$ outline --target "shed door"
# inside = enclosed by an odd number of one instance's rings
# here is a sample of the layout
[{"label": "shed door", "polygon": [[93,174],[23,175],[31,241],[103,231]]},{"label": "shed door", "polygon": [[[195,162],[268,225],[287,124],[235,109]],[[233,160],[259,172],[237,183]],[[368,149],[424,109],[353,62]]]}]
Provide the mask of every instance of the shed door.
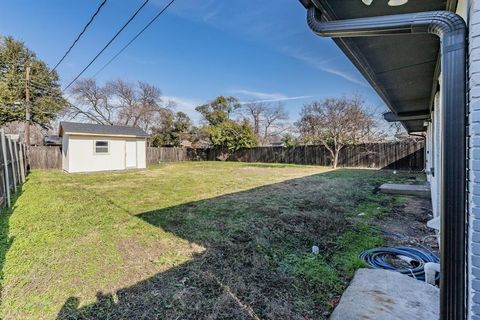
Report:
[{"label": "shed door", "polygon": [[136,141],[126,141],[126,167],[128,168],[137,167],[137,145]]}]

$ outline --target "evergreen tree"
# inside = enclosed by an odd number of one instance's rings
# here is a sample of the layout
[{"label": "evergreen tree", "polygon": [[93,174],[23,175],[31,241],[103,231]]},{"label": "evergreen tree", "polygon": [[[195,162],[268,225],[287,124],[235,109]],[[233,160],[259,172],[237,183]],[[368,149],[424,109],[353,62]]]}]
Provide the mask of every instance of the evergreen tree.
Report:
[{"label": "evergreen tree", "polygon": [[30,120],[35,124],[37,124],[45,128],[49,127],[50,122],[65,108],[67,104],[66,100],[62,96],[58,76],[56,72],[50,70],[46,63],[38,59],[33,51],[29,50],[22,42],[18,41],[11,37],[0,37],[0,125],[11,122],[25,120],[25,96],[26,92],[25,88],[26,66],[30,66],[30,74],[31,84],[30,88],[31,114]]}]

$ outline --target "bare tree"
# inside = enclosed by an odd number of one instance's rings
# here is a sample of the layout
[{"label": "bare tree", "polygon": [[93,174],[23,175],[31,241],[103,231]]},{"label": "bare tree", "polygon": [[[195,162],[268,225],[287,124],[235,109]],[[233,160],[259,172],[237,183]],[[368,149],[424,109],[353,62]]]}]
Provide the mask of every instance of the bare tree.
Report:
[{"label": "bare tree", "polygon": [[345,97],[339,98],[329,98],[322,101],[316,101],[304,106],[301,114],[301,118],[296,124],[300,132],[301,138],[304,143],[322,143],[331,154],[332,158],[332,165],[335,169],[338,164],[338,158],[340,150],[346,145],[358,143],[370,136],[375,124],[374,116],[366,111],[364,107],[364,101],[358,96],[354,96],[350,98]]},{"label": "bare tree", "polygon": [[138,85],[120,80],[116,80],[107,84],[118,99],[118,122],[124,125],[138,126],[147,131],[151,128],[154,123],[158,122],[161,118],[165,116],[168,108],[163,106],[163,102],[161,98],[161,93],[160,89],[153,85],[143,82],[139,82]]},{"label": "bare tree", "polygon": [[278,105],[274,106],[270,106],[265,110],[264,114],[264,118],[262,122],[263,126],[263,135],[262,142],[263,144],[267,143],[270,137],[282,134],[282,133],[288,129],[288,127],[285,122],[289,117],[283,106],[279,103]]},{"label": "bare tree", "polygon": [[275,105],[262,102],[251,102],[243,105],[244,114],[251,122],[258,141],[262,144],[267,144],[270,138],[281,134],[288,129],[288,127],[285,122],[288,118],[288,113],[286,112],[281,104]]},{"label": "bare tree", "polygon": [[111,102],[112,94],[112,90],[107,86],[102,87],[97,85],[96,81],[93,79],[84,79],[84,80],[77,81],[70,91],[74,99],[74,103],[70,103],[70,106],[68,114],[71,118],[76,118],[80,117],[92,122],[100,124],[108,124],[112,125],[115,122],[116,108]]},{"label": "bare tree", "polygon": [[262,118],[263,115],[267,107],[266,107],[265,103],[259,102],[250,102],[243,105],[243,108],[245,112],[247,117],[250,118],[253,126],[254,132],[257,137],[257,140],[260,136],[260,126]]},{"label": "bare tree", "polygon": [[121,80],[119,79],[108,83],[108,84],[117,97],[119,110],[118,122],[124,125],[128,125],[132,118],[137,114],[138,114],[137,109],[139,107],[137,99],[137,93],[135,89],[135,84]]},{"label": "bare tree", "polygon": [[102,86],[97,85],[96,81],[92,79],[86,79],[78,82],[74,85],[71,92],[74,101],[71,105],[66,116],[73,118],[81,118],[90,122],[102,124],[118,124],[130,126],[138,126],[148,132],[153,127],[160,123],[164,117],[168,116],[170,108],[169,105],[163,106],[160,89],[153,85],[143,82],[133,83],[120,80],[111,81]]}]

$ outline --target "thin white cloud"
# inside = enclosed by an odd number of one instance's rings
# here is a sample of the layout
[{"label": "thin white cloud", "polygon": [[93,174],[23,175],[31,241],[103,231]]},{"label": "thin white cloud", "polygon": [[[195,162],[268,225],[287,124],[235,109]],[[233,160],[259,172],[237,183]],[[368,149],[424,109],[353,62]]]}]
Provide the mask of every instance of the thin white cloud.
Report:
[{"label": "thin white cloud", "polygon": [[304,62],[319,70],[335,75],[353,83],[363,86],[367,86],[366,82],[362,79],[359,79],[355,76],[349,73],[335,68],[330,65],[331,59],[325,60],[319,60],[318,58],[304,54],[306,53],[293,52],[289,50],[286,50],[290,56],[296,59]]},{"label": "thin white cloud", "polygon": [[[184,1],[176,3],[171,7],[170,11],[179,16],[190,19],[198,21],[202,21],[207,22],[211,19],[217,14],[219,10],[218,3],[216,3],[216,0],[192,0],[188,1]],[[163,6],[164,2],[158,1],[158,6]]]},{"label": "thin white cloud", "polygon": [[365,82],[346,72],[336,69],[329,67],[321,67],[320,70],[324,71],[331,74],[336,75],[349,81],[353,83],[358,84],[363,86],[367,86]]},{"label": "thin white cloud", "polygon": [[250,101],[241,101],[242,104],[254,102],[277,102],[293,100],[298,100],[311,98],[313,96],[295,96],[291,97],[284,94],[278,93],[268,93],[262,92],[243,89],[236,89],[234,90],[230,90],[231,93],[238,94],[249,97],[254,99]]},{"label": "thin white cloud", "polygon": [[[268,14],[273,17],[285,11],[281,6],[274,7],[269,3],[265,3],[257,1],[244,1],[240,4],[236,6],[232,5],[230,1],[206,0],[189,0],[176,3],[170,10],[174,14],[183,18],[198,22],[199,21],[218,29],[246,36],[250,39],[256,39],[262,41],[266,38],[270,40],[275,39],[282,41],[285,37],[297,33],[300,29],[302,32],[303,25],[299,24],[297,28],[293,28],[292,25],[286,26],[280,16],[276,19],[265,19],[264,17]],[[162,5],[162,1],[158,1],[158,5]]]},{"label": "thin white cloud", "polygon": [[[284,10],[272,8],[270,4],[266,4],[254,2],[251,4],[248,2],[242,3],[242,11],[240,12],[227,1],[207,0],[190,0],[181,4],[177,4],[174,9],[174,13],[188,19],[199,20],[212,25],[220,29],[228,30],[232,32],[244,34],[251,38],[261,39],[263,41],[267,40],[281,52],[296,59],[304,62],[322,71],[339,77],[352,83],[363,86],[369,87],[362,77],[360,78],[355,75],[337,68],[330,63],[331,59],[320,61],[317,56],[313,56],[297,50],[299,49],[284,48],[279,44],[291,41],[292,37],[304,31],[304,26],[301,24],[286,24],[282,19],[263,19],[264,15],[269,12],[274,16],[282,17]],[[280,97],[262,98],[257,99],[266,100],[280,99]],[[276,10],[277,15],[273,14],[271,10]],[[272,42],[273,39],[277,40]]]},{"label": "thin white cloud", "polygon": [[286,95],[278,93],[267,93],[242,89],[235,89],[229,91],[234,94],[239,94],[256,98],[257,99],[266,99],[264,100],[273,99],[282,99],[287,97]]},{"label": "thin white cloud", "polygon": [[254,100],[252,101],[240,101],[241,104],[243,104],[255,102],[259,103],[264,102],[278,102],[294,100],[299,100],[312,98],[314,96],[297,96],[293,97],[288,97],[273,99]]}]

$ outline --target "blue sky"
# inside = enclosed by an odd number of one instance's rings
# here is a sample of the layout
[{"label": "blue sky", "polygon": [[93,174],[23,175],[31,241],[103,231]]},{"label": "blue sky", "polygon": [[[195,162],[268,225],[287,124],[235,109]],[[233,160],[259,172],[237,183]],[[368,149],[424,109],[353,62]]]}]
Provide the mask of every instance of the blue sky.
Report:
[{"label": "blue sky", "polygon": [[[319,38],[310,32],[306,24],[305,10],[297,0],[240,0],[236,1],[220,0],[177,0],[170,9],[162,16],[116,60],[95,77],[100,83],[117,78],[132,81],[140,80],[152,83],[161,88],[165,99],[176,101],[178,110],[187,111],[196,122],[200,117],[194,110],[195,106],[220,95],[234,95],[242,101],[253,100],[283,101],[292,121],[296,119],[303,104],[318,99],[356,92],[361,94],[366,99],[368,107],[379,113],[385,109],[384,105],[363,78],[330,39]],[[99,4],[100,0],[69,1],[61,0],[5,0],[0,2],[0,34],[13,36],[21,40],[51,66],[55,65],[83,27]],[[58,69],[63,84],[70,82],[96,54],[144,0],[109,0],[88,31]],[[152,0],[111,46],[83,76],[91,77],[166,4],[167,0]]]}]

